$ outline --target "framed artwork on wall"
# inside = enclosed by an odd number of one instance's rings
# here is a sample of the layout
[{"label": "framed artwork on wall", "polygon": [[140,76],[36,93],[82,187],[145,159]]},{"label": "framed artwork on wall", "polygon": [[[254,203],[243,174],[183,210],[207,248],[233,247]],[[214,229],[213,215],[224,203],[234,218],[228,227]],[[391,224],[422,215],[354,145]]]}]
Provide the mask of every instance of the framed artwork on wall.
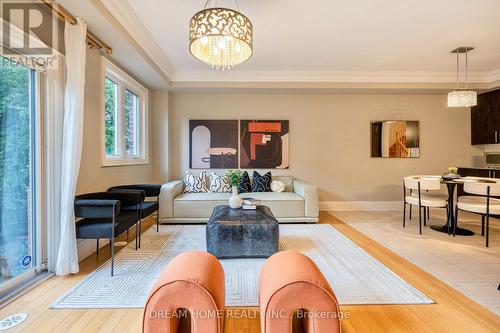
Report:
[{"label": "framed artwork on wall", "polygon": [[189,120],[189,143],[190,169],[225,169],[238,167],[238,120]]},{"label": "framed artwork on wall", "polygon": [[289,120],[240,120],[240,168],[257,169],[285,169],[289,168]]},{"label": "framed artwork on wall", "polygon": [[387,121],[371,121],[371,157],[398,158],[416,158],[420,157],[419,121],[395,120],[389,120]]}]

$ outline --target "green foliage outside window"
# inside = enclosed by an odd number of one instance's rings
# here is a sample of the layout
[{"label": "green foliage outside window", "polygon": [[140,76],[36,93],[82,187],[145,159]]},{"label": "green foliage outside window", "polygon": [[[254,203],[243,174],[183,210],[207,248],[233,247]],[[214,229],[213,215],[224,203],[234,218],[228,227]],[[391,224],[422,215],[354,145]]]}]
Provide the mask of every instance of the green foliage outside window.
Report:
[{"label": "green foliage outside window", "polygon": [[28,231],[31,205],[29,205],[30,189],[31,140],[30,133],[31,128],[30,89],[32,71],[25,67],[11,63],[0,57],[2,61],[0,65],[0,264],[2,271],[0,282],[10,277],[16,276],[28,269],[21,264],[22,257],[29,253]]},{"label": "green foliage outside window", "polygon": [[116,116],[116,112],[117,104],[116,106],[117,96],[117,84],[106,77],[105,82],[105,148],[106,154],[110,155],[114,155],[118,154],[116,147],[116,123],[117,121]]}]

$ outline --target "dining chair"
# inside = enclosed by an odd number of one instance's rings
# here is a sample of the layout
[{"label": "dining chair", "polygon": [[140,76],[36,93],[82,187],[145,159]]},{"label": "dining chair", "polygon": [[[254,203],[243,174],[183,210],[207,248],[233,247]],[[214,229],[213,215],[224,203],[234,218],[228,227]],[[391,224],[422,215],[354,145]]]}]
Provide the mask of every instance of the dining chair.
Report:
[{"label": "dining chair", "polygon": [[424,211],[424,226],[427,226],[428,208],[445,208],[448,214],[448,206],[447,199],[443,194],[437,193],[432,193],[432,191],[439,191],[441,188],[440,178],[435,176],[424,176],[420,177],[412,176],[404,177],[403,183],[404,199],[403,226],[404,228],[406,225],[406,207],[407,205],[419,207],[419,233],[422,234],[422,208]]},{"label": "dining chair", "polygon": [[[475,195],[473,196],[459,196],[455,210],[456,222],[455,226],[458,222],[458,214],[459,210],[465,211],[481,215],[482,219],[481,234],[486,237],[486,247],[489,247],[489,223],[490,217],[500,217],[500,200],[492,197],[493,196],[500,196],[500,181],[496,180],[475,180],[464,182],[464,192]],[[455,236],[455,227],[453,232],[453,236]]]}]

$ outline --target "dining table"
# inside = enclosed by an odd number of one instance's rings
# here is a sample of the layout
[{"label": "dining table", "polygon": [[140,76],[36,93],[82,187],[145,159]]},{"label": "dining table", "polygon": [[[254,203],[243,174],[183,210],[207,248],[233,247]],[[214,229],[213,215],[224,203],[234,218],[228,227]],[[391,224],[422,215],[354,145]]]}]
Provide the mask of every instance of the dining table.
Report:
[{"label": "dining table", "polygon": [[474,235],[474,232],[470,230],[456,226],[457,220],[455,214],[455,194],[456,188],[458,184],[463,184],[466,180],[467,182],[466,178],[447,179],[441,178],[441,183],[445,184],[447,188],[448,197],[447,216],[447,221],[445,225],[431,225],[430,228],[436,231],[451,234],[453,231],[454,226],[456,228],[454,234],[462,236],[470,236]]},{"label": "dining table", "polygon": [[[448,199],[447,214],[447,220],[445,225],[433,225],[429,227],[436,231],[450,234],[453,233],[453,228],[456,227],[455,231],[455,235],[466,236],[471,236],[475,234],[473,231],[463,228],[457,227],[457,218],[455,215],[455,195],[456,189],[458,184],[463,184],[469,181],[474,182],[478,182],[495,183],[499,180],[477,177],[458,177],[454,179],[444,178],[440,176],[441,180],[441,183],[445,184],[447,188]],[[439,177],[437,176],[431,176],[434,177]]]}]

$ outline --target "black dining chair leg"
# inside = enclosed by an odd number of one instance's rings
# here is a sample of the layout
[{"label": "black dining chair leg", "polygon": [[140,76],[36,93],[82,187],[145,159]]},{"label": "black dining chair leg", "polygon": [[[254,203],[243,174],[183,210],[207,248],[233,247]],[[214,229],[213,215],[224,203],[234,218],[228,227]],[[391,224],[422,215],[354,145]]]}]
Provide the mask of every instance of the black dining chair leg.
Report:
[{"label": "black dining chair leg", "polygon": [[98,256],[99,252],[99,238],[97,238],[96,241],[96,253]]},{"label": "black dining chair leg", "polygon": [[[421,204],[421,191],[420,182],[418,182],[418,189],[419,207],[419,233],[422,234],[422,216],[421,218],[422,208],[423,208]],[[423,213],[425,214],[425,212]],[[424,216],[425,219],[425,215]]]},{"label": "black dining chair leg", "polygon": [[410,205],[409,210],[409,220],[413,219],[412,218],[412,205]]},{"label": "black dining chair leg", "polygon": [[430,207],[427,207],[427,218],[430,219]]},{"label": "black dining chair leg", "polygon": [[487,193],[486,212],[486,247],[489,247],[489,226],[490,208],[490,186],[488,186],[487,189]]},{"label": "black dining chair leg", "polygon": [[129,229],[127,229],[127,244],[129,240]]},{"label": "black dining chair leg", "polygon": [[425,207],[423,207],[424,213],[424,226],[428,225],[427,224],[427,208]]},{"label": "black dining chair leg", "polygon": [[458,223],[458,219],[459,215],[458,216],[459,210],[458,206],[456,206],[455,209],[455,223],[453,227],[453,235],[455,238],[456,232],[456,227]]},{"label": "black dining chair leg", "polygon": [[486,247],[489,247],[489,212],[486,216]]},{"label": "black dining chair leg", "polygon": [[406,205],[407,205],[405,201],[404,205],[403,216],[403,227],[405,227],[406,213]]},{"label": "black dining chair leg", "polygon": [[484,236],[485,234],[484,235],[485,227],[485,215],[481,215],[481,235]]},{"label": "black dining chair leg", "polygon": [[422,221],[421,212],[422,210],[420,206],[419,207],[419,233],[422,234]]}]

